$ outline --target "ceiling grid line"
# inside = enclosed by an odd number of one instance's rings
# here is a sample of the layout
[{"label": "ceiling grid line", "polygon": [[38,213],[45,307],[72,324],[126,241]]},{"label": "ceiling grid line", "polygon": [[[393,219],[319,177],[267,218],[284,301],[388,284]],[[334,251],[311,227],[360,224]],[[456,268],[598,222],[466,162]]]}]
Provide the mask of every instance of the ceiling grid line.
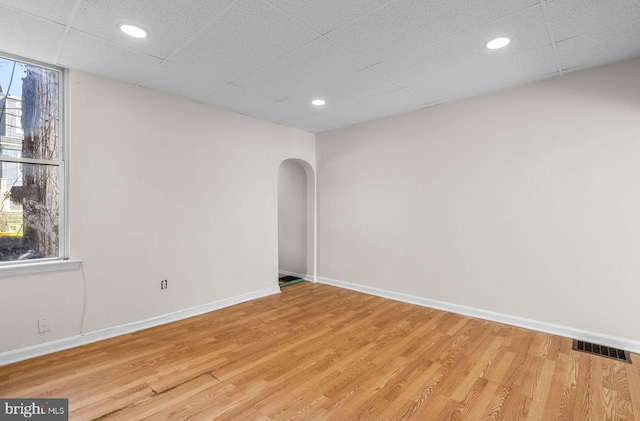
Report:
[{"label": "ceiling grid line", "polygon": [[169,61],[173,56],[183,49],[188,45],[201,34],[212,25],[226,13],[234,7],[240,0],[235,0],[232,2],[219,13],[197,31],[189,38],[165,57],[162,60],[156,67],[140,79],[138,81],[135,85],[140,86],[143,82],[156,73],[162,64]]},{"label": "ceiling grid line", "polygon": [[[392,3],[396,3],[401,0],[390,0],[364,14],[359,16],[344,24],[324,34],[317,31],[295,17],[286,11],[275,5],[268,0],[262,0],[266,3],[278,10],[290,19],[314,32],[320,37],[342,52],[350,56],[364,65],[362,69],[369,69],[394,84],[399,90],[403,90],[423,102],[427,107],[431,103],[408,89],[400,83],[379,72],[370,65],[361,57],[337,44],[326,36],[329,34],[341,28],[349,25],[387,6]],[[303,46],[299,48],[305,48]],[[290,52],[294,53],[295,51]]]},{"label": "ceiling grid line", "polygon": [[[562,40],[559,42],[563,42],[581,38],[585,36],[594,34],[603,33],[610,30],[620,26],[634,22],[638,22],[638,25],[640,25],[640,17],[634,17],[627,20],[624,20],[615,24],[608,25],[597,29],[597,30],[591,32],[579,34]],[[638,41],[640,44],[640,39]]]},{"label": "ceiling grid line", "polygon": [[302,22],[294,16],[268,0],[261,0],[264,2],[277,9],[288,17],[294,20],[298,23],[307,27],[315,32],[320,36],[323,36],[347,26],[351,25],[358,20],[365,18],[369,15],[374,13],[385,7],[386,7],[392,3],[396,3],[402,0],[389,0],[375,8],[369,11],[362,15],[357,16],[351,20],[344,23],[336,27],[325,33],[322,33],[312,28],[308,25]]},{"label": "ceiling grid line", "polygon": [[[304,27],[315,34],[316,34],[316,38],[287,52],[268,61],[249,72],[229,81],[230,80],[224,81],[228,83],[225,87],[231,85],[238,86],[236,83],[242,79],[257,73],[280,60],[296,53],[323,36],[319,32],[293,17],[285,11],[266,0],[258,0],[275,10],[282,15],[292,20],[296,23]],[[196,102],[200,102],[216,92],[215,91],[203,94],[195,99]],[[287,98],[280,98],[274,102],[279,102]],[[233,6],[241,0],[234,0]],[[197,37],[195,36],[190,39],[190,42]],[[181,48],[189,44],[186,42]],[[209,25],[202,29],[205,30]],[[219,16],[223,16],[222,12]],[[205,104],[207,102],[201,102]]]},{"label": "ceiling grid line", "polygon": [[[0,0],[0,51],[6,51],[7,58],[26,57],[161,92],[271,122],[317,133],[540,81],[558,75],[640,58],[640,0],[502,0],[454,2],[411,0],[181,0],[132,1],[128,0]],[[125,22],[148,30],[149,36],[142,40],[125,37],[117,27]],[[487,42],[498,37],[509,37],[512,42],[501,50],[488,50]],[[311,105],[312,99],[325,99],[324,106]]]},{"label": "ceiling grid line", "polygon": [[[322,36],[320,34],[318,37],[288,52],[269,61],[262,65],[257,67],[251,71],[236,78],[231,81],[226,81],[230,85],[236,85],[237,82],[247,77],[257,73],[282,59],[292,55],[302,50],[310,44],[316,41],[316,40]],[[197,99],[198,101],[205,98],[211,94],[205,94]],[[287,98],[279,98],[276,102],[280,101]]]},{"label": "ceiling grid line", "polygon": [[[0,6],[14,12],[29,16],[37,19],[43,21],[56,24],[57,24],[61,26],[64,26],[59,23],[36,14],[23,9],[6,4],[0,2]],[[81,1],[83,0],[78,0]]]},{"label": "ceiling grid line", "polygon": [[562,75],[564,71],[561,63],[558,49],[557,44],[551,22],[547,5],[547,0],[539,0],[542,7],[544,18],[552,48],[554,53],[559,75]]},{"label": "ceiling grid line", "polygon": [[[436,41],[425,44],[412,50],[408,50],[404,55],[410,55],[420,51],[425,48],[445,43],[463,35],[469,34],[482,28],[495,26],[499,21],[507,19],[523,13],[531,9],[537,8],[538,4],[532,4],[527,7],[499,17],[493,20],[469,27],[465,29],[447,36]],[[373,64],[373,66],[383,63],[385,61]]]},{"label": "ceiling grid line", "polygon": [[[317,34],[319,38],[322,38],[338,49],[363,63],[363,69],[372,67],[362,58],[338,45],[326,36],[330,33],[345,26],[349,25],[356,21],[361,19],[390,4],[400,0],[391,0],[368,12],[363,15],[357,17],[325,34],[321,33],[300,20],[286,11],[282,9],[268,0],[261,0],[271,6],[292,20]],[[398,88],[402,88],[402,85],[398,84]],[[295,52],[296,50],[290,52],[290,54]],[[299,48],[305,47],[303,46]]]},{"label": "ceiling grid line", "polygon": [[[442,39],[424,45],[406,53],[403,55],[408,55],[415,54],[415,52],[421,51],[425,48],[438,45],[443,44],[465,34],[473,32],[480,28],[493,26],[499,21],[520,14],[529,9],[537,7],[537,4],[531,4],[531,5],[523,9],[518,10],[506,15],[500,17],[492,21],[477,25],[461,31]],[[330,39],[323,35],[324,38],[337,48],[350,55],[364,62],[368,69],[369,69],[381,76],[386,78],[398,87],[424,103],[426,108],[438,104],[428,100],[410,89],[404,84],[378,71],[375,67],[383,62],[370,65],[362,58],[352,54],[351,52],[338,45]],[[361,19],[367,15],[363,15],[353,20],[355,21]],[[399,0],[395,0],[387,3],[382,7]],[[394,60],[393,58],[384,61]]]},{"label": "ceiling grid line", "polygon": [[[370,70],[390,81],[392,83],[397,86],[398,89],[402,89],[410,93],[403,84],[397,81],[378,71],[374,66],[370,65],[362,58],[349,51],[338,45],[329,38],[323,37],[336,48],[358,60],[364,63],[366,67],[365,68]],[[414,96],[426,104],[429,104],[429,101],[428,101],[416,94],[412,93]]]},{"label": "ceiling grid line", "polygon": [[66,23],[64,31],[57,48],[56,53],[54,57],[54,64],[59,64],[59,59],[67,39],[72,26],[73,22],[74,21],[80,6],[83,0],[76,0],[69,16]]},{"label": "ceiling grid line", "polygon": [[[316,35],[316,38],[291,50],[284,54],[273,59],[258,67],[252,71],[230,82],[230,84],[234,84],[240,80],[258,72],[282,59],[290,56],[302,50],[309,45],[317,41],[318,38],[325,38],[321,33],[293,16],[292,15],[271,2],[267,0],[261,0],[262,2],[275,10],[283,16],[293,21]],[[287,98],[280,98],[275,102],[279,102]]]},{"label": "ceiling grid line", "polygon": [[[79,33],[108,44],[114,46],[128,50],[132,52],[154,58],[160,61],[162,59],[151,54],[141,51],[138,49],[125,45],[120,44],[116,42],[106,39],[94,34],[78,30],[72,28],[74,32]],[[64,65],[63,63],[58,65]]]}]

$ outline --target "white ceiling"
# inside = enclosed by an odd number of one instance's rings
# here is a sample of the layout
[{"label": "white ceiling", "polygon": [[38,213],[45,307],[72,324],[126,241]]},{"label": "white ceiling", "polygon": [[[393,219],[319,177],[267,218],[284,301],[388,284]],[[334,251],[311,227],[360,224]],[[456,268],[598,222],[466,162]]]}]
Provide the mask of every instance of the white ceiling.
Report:
[{"label": "white ceiling", "polygon": [[[84,71],[190,99],[311,132],[320,132],[539,80],[567,72],[640,57],[640,0],[135,0],[0,0],[0,50],[6,52]],[[132,39],[118,31],[121,23],[136,24],[150,32],[145,40]],[[503,50],[489,51],[483,45],[500,34],[512,37],[512,43]],[[313,98],[324,98],[328,103],[321,108],[309,104]]]}]

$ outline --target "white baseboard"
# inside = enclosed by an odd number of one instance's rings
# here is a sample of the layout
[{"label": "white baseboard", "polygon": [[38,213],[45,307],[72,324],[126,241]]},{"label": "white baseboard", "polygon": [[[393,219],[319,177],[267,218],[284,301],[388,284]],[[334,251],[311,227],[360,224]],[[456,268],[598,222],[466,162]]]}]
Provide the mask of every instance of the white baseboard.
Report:
[{"label": "white baseboard", "polygon": [[280,293],[279,287],[275,286],[237,296],[158,316],[130,323],[99,330],[57,340],[0,353],[0,366],[56,352],[142,330],[188,318],[267,296]]},{"label": "white baseboard", "polygon": [[435,300],[410,295],[372,287],[337,280],[324,277],[317,277],[317,282],[335,286],[381,297],[403,302],[473,317],[542,332],[626,350],[636,353],[640,353],[640,342],[632,340],[573,328],[519,317]]},{"label": "white baseboard", "polygon": [[[636,353],[640,353],[640,342],[636,341],[528,319],[420,297],[404,294],[382,289],[317,276],[317,282],[365,293],[394,300],[436,309],[533,330],[600,344],[627,350]],[[255,299],[279,293],[280,289],[276,286],[238,296],[225,299],[151,318],[109,328],[0,353],[0,366],[111,338],[199,315]],[[307,280],[313,281],[313,277],[284,271],[280,271],[282,274],[301,277]]]},{"label": "white baseboard", "polygon": [[308,281],[315,282],[313,276],[308,274],[306,275],[301,274],[284,270],[279,270],[279,274],[290,276],[296,276]]}]

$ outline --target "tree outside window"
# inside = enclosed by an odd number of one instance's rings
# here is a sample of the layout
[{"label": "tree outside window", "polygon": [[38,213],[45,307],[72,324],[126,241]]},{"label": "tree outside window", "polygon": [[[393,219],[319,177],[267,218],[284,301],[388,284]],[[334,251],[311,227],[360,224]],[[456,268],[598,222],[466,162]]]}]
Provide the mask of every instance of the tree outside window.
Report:
[{"label": "tree outside window", "polygon": [[27,261],[33,259],[61,257],[60,237],[61,233],[60,223],[61,219],[60,209],[62,164],[60,141],[60,70],[0,57],[0,262]]}]

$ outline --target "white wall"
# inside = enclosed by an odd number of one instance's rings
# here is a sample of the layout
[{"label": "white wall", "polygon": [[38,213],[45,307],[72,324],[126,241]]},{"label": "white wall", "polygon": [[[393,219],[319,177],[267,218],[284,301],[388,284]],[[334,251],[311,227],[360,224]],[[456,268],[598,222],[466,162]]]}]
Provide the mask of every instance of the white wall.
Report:
[{"label": "white wall", "polygon": [[278,232],[279,254],[279,270],[302,275],[307,275],[307,178],[303,166],[293,160],[286,160],[281,164],[278,177]]},{"label": "white wall", "polygon": [[[300,158],[315,166],[314,135],[136,87],[73,71],[70,76],[70,182],[71,258],[82,259],[86,284],[86,311],[82,334],[165,314],[277,286],[278,260],[278,219],[277,210],[278,167],[285,158]],[[14,350],[47,341],[80,334],[84,297],[82,271],[76,270],[0,279],[0,352]],[[45,337],[37,332],[37,318],[51,316],[52,331]],[[168,290],[160,290],[161,279],[168,279]]]},{"label": "white wall", "polygon": [[639,341],[640,290],[640,59],[589,71],[575,73],[534,84],[318,135],[317,140],[319,193],[318,272],[320,277],[436,300],[635,341]]}]

